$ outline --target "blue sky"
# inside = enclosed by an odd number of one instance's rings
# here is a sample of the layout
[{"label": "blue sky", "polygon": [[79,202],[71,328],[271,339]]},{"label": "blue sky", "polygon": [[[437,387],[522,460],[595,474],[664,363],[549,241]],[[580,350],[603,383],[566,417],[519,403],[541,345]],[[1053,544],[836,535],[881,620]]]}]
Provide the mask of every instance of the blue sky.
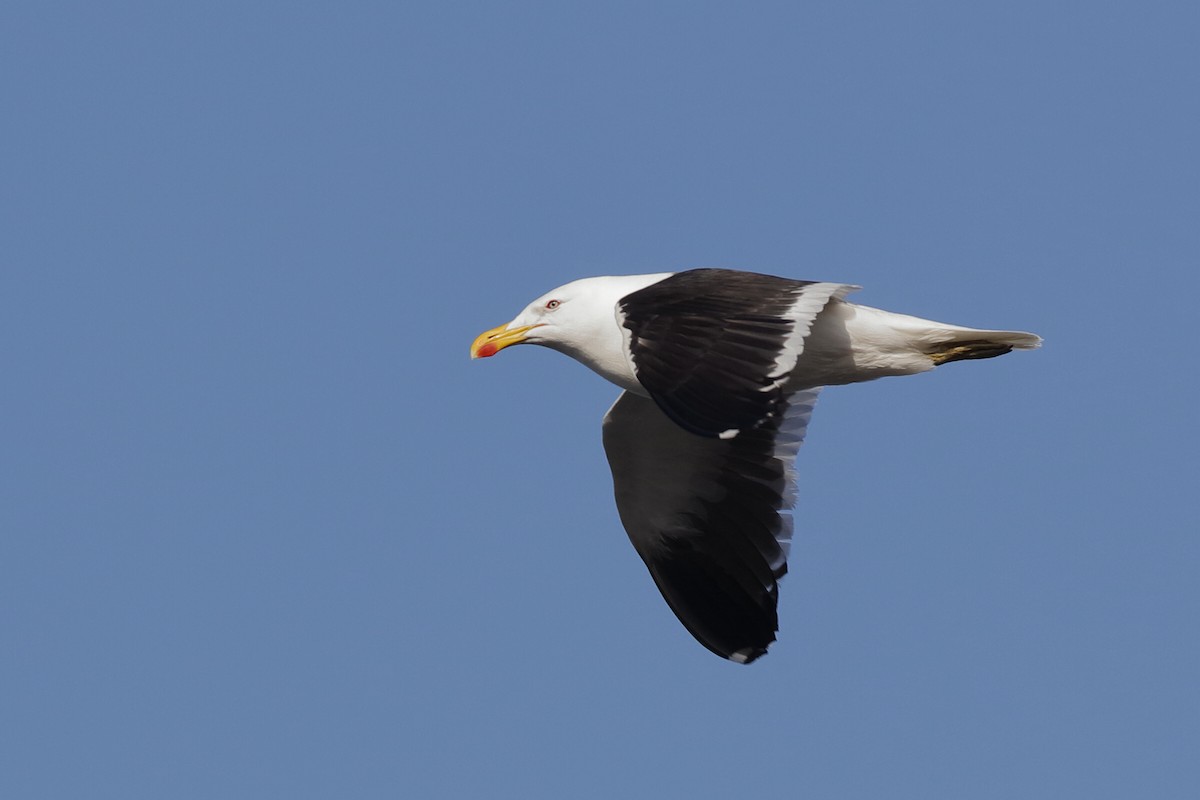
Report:
[{"label": "blue sky", "polygon": [[[1200,287],[1200,13],[1189,3],[486,4],[482,3],[11,3],[0,12],[0,367],[0,796],[16,798],[511,797],[1184,798],[1200,783],[1200,617],[1194,300]],[[859,302],[949,322],[1038,332],[1043,350],[824,392],[799,459],[801,509],[776,646],[751,668],[718,660],[696,644],[665,607],[618,524],[598,428],[617,390],[558,354],[527,347],[471,364],[468,343],[547,289],[577,277],[698,267],[731,267],[864,285]]]}]

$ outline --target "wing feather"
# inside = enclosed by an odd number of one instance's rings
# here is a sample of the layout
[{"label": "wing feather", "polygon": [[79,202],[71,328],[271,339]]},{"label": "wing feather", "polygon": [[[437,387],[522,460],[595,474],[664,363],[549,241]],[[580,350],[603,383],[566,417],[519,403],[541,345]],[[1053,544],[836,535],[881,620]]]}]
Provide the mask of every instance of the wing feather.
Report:
[{"label": "wing feather", "polygon": [[841,284],[800,281],[760,274],[714,269],[701,269],[677,273],[620,299],[616,315],[626,334],[626,347],[638,381],[669,418],[690,432],[703,436],[730,438],[778,417],[787,404],[788,382],[815,319],[831,298],[842,296],[856,287]]},{"label": "wing feather", "polygon": [[746,664],[765,653],[777,630],[778,580],[785,574],[792,531],[790,509],[795,493],[794,461],[819,389],[793,393],[775,420],[731,439],[701,437],[684,430],[667,417],[652,400],[627,392],[621,395],[604,419],[604,445],[613,476],[618,511],[630,539],[674,613],[699,642],[718,655]]}]

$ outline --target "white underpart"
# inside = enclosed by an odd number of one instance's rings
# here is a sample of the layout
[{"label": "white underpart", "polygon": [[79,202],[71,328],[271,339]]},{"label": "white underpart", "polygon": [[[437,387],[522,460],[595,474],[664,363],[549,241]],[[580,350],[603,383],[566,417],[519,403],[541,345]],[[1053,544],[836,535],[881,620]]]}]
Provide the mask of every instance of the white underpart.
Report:
[{"label": "white underpart", "polygon": [[787,381],[804,349],[806,340],[809,335],[815,320],[832,298],[841,298],[860,287],[851,285],[822,282],[804,286],[800,289],[795,300],[786,315],[793,323],[793,328],[776,359],[774,368],[767,378],[773,382],[763,386],[761,391],[773,391]]}]

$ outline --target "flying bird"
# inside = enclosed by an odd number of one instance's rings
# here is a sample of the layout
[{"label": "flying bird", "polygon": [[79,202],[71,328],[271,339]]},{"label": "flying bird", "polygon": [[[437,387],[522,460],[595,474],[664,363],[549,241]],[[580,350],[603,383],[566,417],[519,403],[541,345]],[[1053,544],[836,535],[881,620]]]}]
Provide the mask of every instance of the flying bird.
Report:
[{"label": "flying bird", "polygon": [[603,419],[603,443],[612,473],[616,503],[623,526],[670,608],[691,634],[710,651],[737,663],[749,663],[765,654],[778,629],[778,581],[786,574],[795,496],[795,459],[820,388],[927,371],[951,361],[988,358],[1041,345],[1041,339],[1032,333],[975,329],[945,324],[845,302],[845,296],[859,287],[722,269],[696,269],[683,272],[585,278],[564,285],[534,300],[512,321],[482,333],[471,345],[471,358],[487,358],[514,344],[536,344],[565,353],[624,390]]}]

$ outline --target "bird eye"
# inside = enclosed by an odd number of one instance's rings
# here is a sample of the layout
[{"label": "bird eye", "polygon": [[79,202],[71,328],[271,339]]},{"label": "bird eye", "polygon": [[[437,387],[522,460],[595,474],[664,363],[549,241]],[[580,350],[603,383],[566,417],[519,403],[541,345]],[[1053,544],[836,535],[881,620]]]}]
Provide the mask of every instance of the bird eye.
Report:
[{"label": "bird eye", "polygon": [[545,306],[546,310],[553,310],[557,308],[561,305],[560,301],[556,299],[552,299],[547,302]]}]

